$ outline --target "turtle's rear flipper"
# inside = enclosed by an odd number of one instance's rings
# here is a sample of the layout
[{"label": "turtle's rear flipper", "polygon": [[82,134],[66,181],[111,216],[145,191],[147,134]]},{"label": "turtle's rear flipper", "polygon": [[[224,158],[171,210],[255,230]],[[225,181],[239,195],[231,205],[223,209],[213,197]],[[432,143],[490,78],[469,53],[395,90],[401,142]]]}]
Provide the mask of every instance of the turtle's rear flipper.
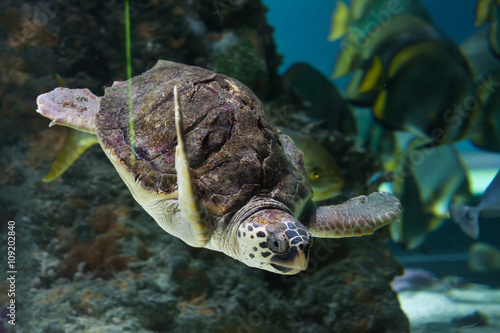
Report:
[{"label": "turtle's rear flipper", "polygon": [[175,113],[175,121],[177,136],[177,143],[175,157],[175,167],[177,175],[178,191],[178,199],[179,205],[184,221],[189,227],[189,235],[186,235],[187,239],[182,239],[193,247],[202,247],[209,243],[211,237],[212,231],[208,213],[198,200],[195,192],[189,168],[187,156],[184,144],[182,111],[181,110],[177,86],[174,86]]},{"label": "turtle's rear flipper", "polygon": [[84,132],[77,131],[70,128],[68,131],[66,139],[63,147],[56,157],[48,173],[42,181],[49,182],[55,179],[64,173],[76,160],[84,151],[94,144],[99,143],[96,135]]},{"label": "turtle's rear flipper", "polygon": [[52,120],[49,126],[58,125],[67,126],[88,133],[95,134],[95,116],[100,107],[100,98],[91,93],[89,89],[79,89],[57,88],[52,91],[38,96],[37,101],[38,108],[37,112]]},{"label": "turtle's rear flipper", "polygon": [[333,238],[359,236],[372,234],[377,229],[388,224],[396,219],[402,211],[402,207],[398,199],[389,193],[381,192],[375,192],[368,196],[361,196],[348,200],[342,204],[329,206],[314,207],[315,211],[311,215],[309,222],[306,226],[314,237]]}]

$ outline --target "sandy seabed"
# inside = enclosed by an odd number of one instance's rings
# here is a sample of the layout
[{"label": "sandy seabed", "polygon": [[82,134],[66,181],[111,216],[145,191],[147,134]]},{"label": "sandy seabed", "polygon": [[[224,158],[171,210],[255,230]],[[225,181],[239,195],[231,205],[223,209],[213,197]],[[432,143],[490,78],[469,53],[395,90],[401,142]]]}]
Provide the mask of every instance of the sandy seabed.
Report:
[{"label": "sandy seabed", "polygon": [[500,289],[493,289],[487,286],[481,285],[471,285],[464,289],[455,288],[442,291],[403,291],[397,295],[403,310],[410,320],[411,330],[412,333],[430,333],[437,332],[441,333],[454,332],[500,332]]}]

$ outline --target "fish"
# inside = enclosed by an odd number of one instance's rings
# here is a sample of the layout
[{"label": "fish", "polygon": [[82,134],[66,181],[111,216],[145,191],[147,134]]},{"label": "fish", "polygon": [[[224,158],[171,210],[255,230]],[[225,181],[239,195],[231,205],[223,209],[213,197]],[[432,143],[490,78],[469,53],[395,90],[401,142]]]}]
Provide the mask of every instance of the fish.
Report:
[{"label": "fish", "polygon": [[498,0],[478,0],[476,8],[475,26],[482,26],[491,23],[489,29],[488,34],[488,38],[491,49],[499,58],[500,56],[500,1]]},{"label": "fish", "polygon": [[[425,149],[414,149],[410,148],[411,154],[408,158],[408,162],[413,164],[412,169],[418,182],[418,186],[427,210],[430,211],[433,216],[445,218],[449,218],[448,208],[453,199],[456,201],[465,201],[471,196],[470,185],[467,175],[468,171],[465,163],[461,157],[459,151],[454,145],[449,144],[447,145]],[[414,141],[411,144],[421,145],[419,141]]]},{"label": "fish", "polygon": [[465,57],[455,43],[435,26],[425,7],[416,0],[398,1],[359,1],[353,0],[349,9],[345,3],[339,2],[332,21],[331,40],[343,37],[333,76],[337,78],[352,73],[353,75],[346,88],[346,97],[352,103],[359,106],[371,107],[374,118],[389,129],[406,131],[432,139],[435,144],[442,144],[457,141],[466,137],[472,119],[480,106],[470,99],[474,94],[474,81],[472,71]]},{"label": "fish", "polygon": [[470,247],[469,252],[469,256],[468,265],[471,270],[477,272],[488,272],[498,270],[500,270],[500,249],[492,245],[484,243],[475,243]]},{"label": "fish", "polygon": [[481,104],[480,111],[474,119],[468,132],[468,137],[476,147],[492,152],[500,152],[500,69],[487,74],[482,78],[480,80],[477,86],[476,91]]},{"label": "fish", "polygon": [[467,39],[459,45],[460,49],[466,58],[473,72],[476,82],[490,73],[496,71],[500,70],[500,59],[492,50],[488,41],[489,29],[485,27],[478,32],[467,38]]},{"label": "fish", "polygon": [[472,120],[466,136],[478,148],[492,152],[500,152],[500,58],[494,54],[488,42],[489,29],[482,29],[462,43],[460,47],[467,59],[474,73],[476,83],[475,94],[480,103],[479,110]]},{"label": "fish", "polygon": [[329,199],[339,194],[339,190],[344,186],[344,181],[343,174],[333,158],[323,146],[309,137],[299,132],[293,130],[280,127],[280,130],[291,138],[298,149],[304,153],[304,163],[309,182],[314,191],[313,201],[319,201]]},{"label": "fish", "polygon": [[335,78],[339,78],[353,72],[359,66],[364,55],[377,45],[381,39],[379,35],[392,21],[395,16],[402,14],[406,14],[417,17],[427,22],[432,23],[432,18],[423,5],[418,0],[404,0],[400,1],[386,0],[351,0],[348,6],[344,1],[338,1],[332,16],[331,30],[328,36],[328,41],[334,41],[343,37],[341,44],[341,51],[337,57],[334,71],[332,75]]},{"label": "fish", "polygon": [[[401,14],[393,17],[377,37],[378,41],[371,50],[364,50],[363,60],[346,88],[347,99],[356,105],[371,106],[373,117],[380,123],[390,129],[401,130],[432,139],[434,143],[439,144],[461,140],[466,136],[474,115],[478,112],[479,104],[473,97],[475,88],[473,74],[467,61],[456,44],[431,24],[409,14]],[[441,87],[448,87],[444,91]]]},{"label": "fish", "polygon": [[[380,74],[385,74],[390,69],[391,63],[395,56],[402,50],[416,43],[430,41],[435,41],[449,46],[448,50],[451,56],[463,65],[467,65],[465,58],[454,48],[450,46],[454,45],[452,40],[439,30],[432,23],[415,16],[405,13],[393,16],[373,39],[368,47],[364,47],[360,56],[356,70],[361,69],[361,72],[356,73],[358,79],[353,81],[359,83],[356,85],[351,82],[351,91],[354,87],[361,92],[366,92],[380,85],[383,78]],[[403,57],[400,61],[406,59]]]},{"label": "fish", "polygon": [[478,205],[473,207],[462,204],[450,204],[449,209],[450,215],[454,222],[458,224],[464,233],[473,239],[477,239],[479,235],[479,224],[478,219],[481,213],[487,214],[489,216],[500,216],[500,169],[484,192],[480,202]]},{"label": "fish", "polygon": [[414,290],[412,291],[427,289],[433,287],[437,284],[440,284],[440,280],[431,272],[423,269],[415,268],[405,268],[403,276],[397,276],[390,284],[392,289],[396,292],[401,292],[407,290]]},{"label": "fish", "polygon": [[295,63],[283,74],[283,82],[286,94],[301,104],[302,108],[306,110],[307,116],[324,123],[324,129],[330,131],[338,131],[345,134],[356,135],[356,122],[352,108],[329,78],[307,63]]},{"label": "fish", "polygon": [[470,186],[467,176],[467,169],[456,147],[450,144],[427,148],[418,148],[425,145],[426,140],[410,137],[407,142],[399,143],[402,156],[397,157],[398,163],[394,163],[396,169],[391,170],[395,173],[393,185],[394,191],[405,208],[400,219],[400,223],[391,225],[391,236],[394,242],[401,244],[407,249],[415,249],[423,243],[428,233],[435,231],[445,223],[449,218],[448,206],[452,203],[464,203],[470,196]]},{"label": "fish", "polygon": [[427,212],[424,201],[417,185],[416,180],[413,176],[408,176],[398,191],[395,191],[397,196],[402,203],[406,203],[405,208],[399,218],[400,223],[393,223],[390,228],[391,237],[394,242],[401,245],[408,250],[414,249],[421,245],[425,240],[426,236],[430,229],[429,225],[431,224],[432,219],[432,215]]},{"label": "fish", "polygon": [[396,157],[401,155],[403,153],[399,150],[402,149],[397,143],[397,132],[388,129],[374,120],[369,111],[365,110],[365,108],[355,107],[354,110],[358,125],[358,134],[356,137],[356,142],[357,146],[368,146],[379,158],[382,162],[383,170],[395,170]]}]

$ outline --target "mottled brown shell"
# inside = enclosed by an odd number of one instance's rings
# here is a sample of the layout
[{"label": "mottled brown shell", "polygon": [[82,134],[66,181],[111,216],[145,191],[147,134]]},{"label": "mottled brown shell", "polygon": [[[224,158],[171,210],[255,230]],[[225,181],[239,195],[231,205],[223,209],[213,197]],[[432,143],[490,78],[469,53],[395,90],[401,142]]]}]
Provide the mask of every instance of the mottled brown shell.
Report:
[{"label": "mottled brown shell", "polygon": [[[221,215],[240,207],[255,196],[272,197],[290,207],[292,211],[296,210],[295,203],[310,199],[312,192],[305,179],[305,172],[302,161],[302,153],[286,153],[276,128],[267,115],[260,101],[245,85],[231,78],[200,68],[160,60],[152,69],[132,79],[130,92],[128,82],[115,82],[112,87],[106,89],[96,121],[97,134],[102,142],[103,148],[109,150],[134,177],[140,186],[149,191],[167,194],[177,191],[177,184],[174,160],[177,141],[174,120],[173,88],[177,84],[184,121],[184,133],[188,158],[196,191],[200,200],[211,213]],[[133,152],[129,128],[129,110],[132,116],[134,132]]]}]

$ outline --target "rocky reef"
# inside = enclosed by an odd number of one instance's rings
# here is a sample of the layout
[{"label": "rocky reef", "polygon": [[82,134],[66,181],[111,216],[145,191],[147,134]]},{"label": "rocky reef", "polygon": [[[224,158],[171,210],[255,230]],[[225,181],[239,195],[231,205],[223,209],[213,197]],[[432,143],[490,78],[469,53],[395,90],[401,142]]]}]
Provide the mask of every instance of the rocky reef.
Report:
[{"label": "rocky reef", "polygon": [[[60,85],[59,75],[68,87],[87,87],[99,96],[103,86],[126,77],[123,3],[115,1],[76,1],[20,2],[7,0],[0,3],[0,100],[0,168],[0,248],[4,265],[8,220],[16,221],[16,264],[18,268],[15,328],[0,320],[0,332],[390,332],[408,332],[408,322],[389,283],[403,268],[386,249],[388,230],[382,229],[372,236],[348,239],[316,239],[312,249],[309,268],[296,276],[282,276],[251,268],[220,253],[190,247],[162,231],[134,200],[114,169],[98,146],[92,147],[60,178],[50,183],[41,182],[65,137],[66,128],[47,128],[49,121],[35,113],[35,97]],[[217,0],[165,1],[131,2],[133,74],[138,74],[149,68],[160,58],[203,67],[235,77],[249,86],[263,100],[286,112],[291,127],[300,130],[305,128],[336,157],[348,181],[339,200],[369,192],[368,178],[379,171],[379,162],[369,151],[355,146],[349,133],[329,132],[280,99],[285,91],[277,70],[282,58],[276,51],[271,28],[265,21],[266,8],[259,1]],[[7,304],[6,284],[0,284],[0,308]]]}]

